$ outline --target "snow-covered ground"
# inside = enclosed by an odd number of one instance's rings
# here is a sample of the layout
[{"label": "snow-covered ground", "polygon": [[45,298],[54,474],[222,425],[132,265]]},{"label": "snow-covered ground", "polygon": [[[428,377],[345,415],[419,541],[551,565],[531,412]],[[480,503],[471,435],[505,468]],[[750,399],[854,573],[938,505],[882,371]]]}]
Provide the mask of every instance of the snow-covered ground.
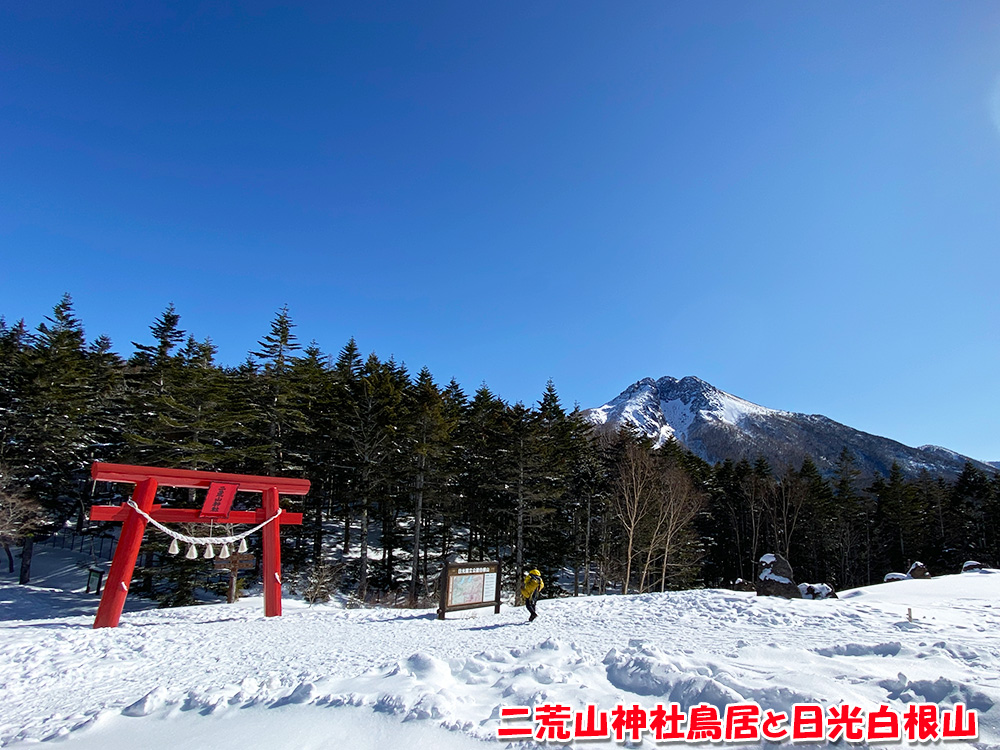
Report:
[{"label": "snow-covered ground", "polygon": [[[538,620],[528,626],[524,611],[506,606],[498,616],[489,609],[440,621],[429,610],[347,609],[335,604],[311,607],[286,598],[283,618],[264,618],[260,599],[169,610],[147,609],[136,599],[117,629],[91,630],[96,598],[82,594],[86,574],[69,565],[67,554],[40,548],[34,587],[17,587],[5,572],[0,580],[0,746],[23,747],[53,738],[70,750],[134,748],[406,748],[410,750],[508,746],[497,738],[500,707],[562,703],[577,710],[675,702],[685,710],[700,703],[717,706],[752,701],[767,709],[791,712],[794,703],[857,704],[869,711],[883,704],[902,712],[908,703],[936,703],[944,710],[959,701],[979,711],[979,741],[940,743],[947,748],[1000,746],[1000,575],[993,571],[891,583],[842,593],[840,600],[788,601],[717,590],[540,601]],[[584,740],[567,745],[580,748],[622,746],[612,740]],[[655,746],[648,733],[640,746]]]}]

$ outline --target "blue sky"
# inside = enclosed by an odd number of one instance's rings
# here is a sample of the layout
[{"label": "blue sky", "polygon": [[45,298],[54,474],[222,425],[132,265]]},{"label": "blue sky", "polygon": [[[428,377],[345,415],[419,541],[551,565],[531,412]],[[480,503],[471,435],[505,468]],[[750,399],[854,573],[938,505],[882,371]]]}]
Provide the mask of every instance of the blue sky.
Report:
[{"label": "blue sky", "polygon": [[818,414],[913,445],[934,442],[985,460],[1000,460],[1000,199],[1000,4],[957,2],[314,3],[40,3],[7,0],[0,10],[0,315],[36,326],[67,291],[92,338],[104,332],[125,355],[171,301],[195,337],[212,336],[224,364],[237,364],[266,332],[276,311],[287,303],[300,339],[333,354],[353,335],[362,348],[475,389],[483,382],[508,401],[535,402],[551,377],[566,405],[599,406],[641,377],[697,375],[725,390],[766,406]]}]

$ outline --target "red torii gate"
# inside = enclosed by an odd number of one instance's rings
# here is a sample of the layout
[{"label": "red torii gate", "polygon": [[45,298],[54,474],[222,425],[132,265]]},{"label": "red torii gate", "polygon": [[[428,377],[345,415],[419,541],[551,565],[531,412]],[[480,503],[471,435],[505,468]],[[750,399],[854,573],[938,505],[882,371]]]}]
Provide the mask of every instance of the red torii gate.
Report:
[{"label": "red torii gate", "polygon": [[[93,480],[135,484],[132,501],[138,509],[159,523],[186,523],[259,524],[274,518],[262,530],[262,545],[265,616],[281,616],[281,602],[280,525],[301,525],[302,513],[279,512],[279,494],[305,496],[311,487],[308,480],[93,462],[91,473]],[[118,627],[147,523],[146,517],[125,504],[117,506],[91,506],[91,521],[123,521],[123,526],[93,627]],[[208,501],[201,510],[164,508],[154,502],[158,486],[205,489],[214,484],[229,485],[226,493],[231,501],[234,491],[262,493],[262,507],[253,511],[226,511],[221,515],[208,509]]]}]

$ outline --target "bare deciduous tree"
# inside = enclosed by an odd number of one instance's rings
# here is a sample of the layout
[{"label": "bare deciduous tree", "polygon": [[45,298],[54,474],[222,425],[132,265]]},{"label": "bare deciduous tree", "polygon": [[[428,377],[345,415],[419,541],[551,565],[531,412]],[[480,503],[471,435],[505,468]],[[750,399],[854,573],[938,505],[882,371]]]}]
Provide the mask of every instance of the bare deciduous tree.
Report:
[{"label": "bare deciduous tree", "polygon": [[[748,537],[745,541],[745,545],[740,543],[739,530],[741,525],[739,518],[734,518],[733,522],[737,537],[739,570],[741,578],[752,578],[755,573],[755,565],[761,554],[761,537],[766,526],[765,519],[765,512],[769,506],[769,500],[773,495],[773,484],[771,478],[754,471],[743,478],[740,483],[742,506],[738,511],[745,517]],[[751,572],[746,572],[745,567],[749,563]]]},{"label": "bare deciduous tree", "polygon": [[654,459],[646,447],[629,441],[625,446],[619,471],[612,494],[611,511],[622,526],[626,542],[623,593],[628,593],[631,583],[633,557],[639,540],[640,528],[649,515],[658,498],[658,475]]},{"label": "bare deciduous tree", "polygon": [[657,541],[658,549],[662,551],[662,562],[660,591],[665,591],[668,568],[677,564],[674,560],[677,551],[678,543],[682,540],[684,532],[695,518],[707,505],[707,495],[695,486],[690,476],[679,466],[672,464],[664,469],[661,476],[663,491],[663,501],[659,512],[663,519],[660,525],[660,535]]},{"label": "bare deciduous tree", "polygon": [[14,573],[14,560],[10,548],[10,544],[15,544],[36,529],[42,518],[41,507],[37,502],[26,497],[11,483],[6,472],[0,469],[0,541],[6,554],[10,573]]},{"label": "bare deciduous tree", "polygon": [[787,560],[790,556],[789,551],[802,509],[808,497],[808,489],[795,471],[789,466],[776,485],[772,484],[768,505],[768,510],[773,536],[775,551]]}]

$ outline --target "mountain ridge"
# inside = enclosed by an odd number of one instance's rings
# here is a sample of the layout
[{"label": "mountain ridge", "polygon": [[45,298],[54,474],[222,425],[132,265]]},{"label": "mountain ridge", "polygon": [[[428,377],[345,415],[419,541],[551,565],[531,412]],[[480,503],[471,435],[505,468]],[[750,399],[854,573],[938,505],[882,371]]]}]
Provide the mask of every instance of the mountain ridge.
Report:
[{"label": "mountain ridge", "polygon": [[824,474],[831,474],[844,447],[850,450],[863,474],[887,476],[893,463],[897,463],[907,476],[916,476],[923,472],[951,477],[959,475],[967,462],[985,471],[994,472],[998,468],[940,446],[927,445],[914,448],[894,440],[855,429],[822,415],[790,412],[762,406],[728,393],[692,375],[679,379],[665,375],[657,380],[647,377],[637,381],[602,406],[584,410],[583,416],[599,430],[616,430],[627,423],[660,446],[672,437],[708,463],[731,460],[766,458],[775,468],[787,465],[798,466],[808,455]]}]

